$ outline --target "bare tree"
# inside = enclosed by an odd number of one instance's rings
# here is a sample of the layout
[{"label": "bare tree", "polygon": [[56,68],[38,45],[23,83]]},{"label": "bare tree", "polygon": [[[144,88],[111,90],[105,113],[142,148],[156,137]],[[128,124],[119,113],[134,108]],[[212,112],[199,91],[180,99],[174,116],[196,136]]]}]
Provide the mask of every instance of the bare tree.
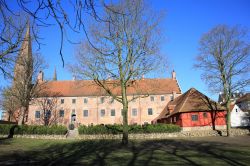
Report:
[{"label": "bare tree", "polygon": [[[25,13],[32,21],[31,27],[34,38],[40,47],[42,38],[35,32],[34,27],[41,27],[46,28],[52,26],[57,25],[60,31],[61,40],[60,41],[60,55],[64,66],[63,51],[63,44],[65,40],[71,43],[75,43],[77,41],[72,41],[69,37],[67,32],[71,32],[79,34],[84,33],[87,35],[85,29],[86,19],[85,15],[89,15],[97,21],[101,21],[101,18],[99,18],[95,9],[96,3],[100,1],[88,0],[65,0],[61,1],[55,0],[33,0],[29,1],[23,0],[16,0],[12,1],[0,0],[0,18],[3,24],[8,27],[13,25],[6,18],[9,16],[13,17],[16,16],[20,16],[20,12]],[[3,27],[3,33],[6,33],[6,29]],[[19,31],[15,31],[15,33],[19,33]]]},{"label": "bare tree", "polygon": [[218,92],[223,91],[225,98],[225,103],[227,110],[227,135],[230,136],[230,101],[232,94],[238,90],[242,90],[243,87],[249,86],[250,82],[249,72],[250,70],[250,46],[249,42],[247,38],[247,34],[245,30],[237,26],[233,27],[229,27],[225,25],[219,25],[214,28],[207,33],[203,35],[200,41],[199,55],[197,57],[197,62],[194,66],[204,71],[202,75],[202,79],[207,83],[210,89],[214,92]]},{"label": "bare tree", "polygon": [[[122,111],[123,119],[123,133],[122,144],[128,144],[128,121],[127,117],[128,107],[128,103],[133,100],[140,97],[145,97],[145,95],[135,95],[132,99],[128,99],[127,92],[127,88],[131,86],[136,86],[136,79],[141,79],[144,75],[161,66],[159,62],[164,60],[160,58],[159,49],[160,37],[159,28],[159,21],[162,15],[157,14],[151,10],[143,1],[139,0],[125,1],[120,1],[107,5],[103,15],[105,22],[94,22],[90,27],[88,32],[91,43],[87,42],[83,42],[77,51],[76,55],[77,63],[69,68],[79,78],[94,80],[95,84],[104,89],[107,94],[117,101],[121,103],[123,107]],[[119,89],[118,94],[115,89]],[[90,44],[95,42],[94,46]]]},{"label": "bare tree", "polygon": [[57,94],[50,95],[47,93],[43,93],[43,92],[38,96],[43,96],[38,98],[34,101],[39,107],[42,111],[42,113],[40,117],[43,122],[44,125],[47,126],[53,124],[57,124],[59,119],[58,104],[58,99]]},{"label": "bare tree", "polygon": [[19,68],[15,70],[15,74],[14,78],[13,85],[10,92],[12,97],[14,98],[18,107],[19,114],[18,119],[18,125],[22,125],[25,121],[25,117],[26,117],[28,113],[28,109],[31,102],[34,98],[38,97],[40,93],[43,89],[44,87],[40,84],[37,82],[36,77],[39,71],[40,71],[45,68],[44,62],[41,56],[37,54],[34,55],[32,59],[23,58],[19,58],[18,62]]},{"label": "bare tree", "polygon": [[[25,29],[25,21],[24,17],[20,17],[13,15],[14,16],[4,15],[4,16],[0,14],[0,23],[1,21],[0,30],[0,71],[6,76],[8,76],[10,72],[11,71],[7,69],[13,68],[12,67],[14,61],[15,63],[16,53],[20,51],[20,44],[22,43],[23,39],[23,33]],[[3,12],[8,9],[2,9],[0,6],[0,13]]]},{"label": "bare tree", "polygon": [[16,116],[17,110],[17,105],[15,99],[11,94],[11,88],[3,88],[5,89],[1,89],[1,96],[2,100],[0,102],[0,109],[1,107],[4,111],[5,112],[5,116],[9,116],[4,119],[10,122],[17,122]]}]

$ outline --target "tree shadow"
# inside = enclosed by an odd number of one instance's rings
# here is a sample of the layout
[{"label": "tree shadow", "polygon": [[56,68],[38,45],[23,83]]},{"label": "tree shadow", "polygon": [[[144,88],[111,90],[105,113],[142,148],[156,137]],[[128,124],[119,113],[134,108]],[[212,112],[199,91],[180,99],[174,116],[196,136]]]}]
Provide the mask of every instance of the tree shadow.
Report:
[{"label": "tree shadow", "polygon": [[241,147],[238,145],[233,145],[217,142],[182,140],[165,140],[131,141],[128,146],[123,146],[119,141],[109,140],[94,140],[89,141],[79,141],[61,142],[53,143],[49,146],[43,145],[46,147],[41,146],[41,149],[23,150],[17,150],[7,154],[0,154],[0,165],[75,165],[203,165],[203,163],[209,163],[213,160],[216,164],[235,165],[243,166],[250,162],[249,160],[250,150],[243,153],[241,153]]},{"label": "tree shadow", "polygon": [[10,129],[9,133],[8,138],[13,138],[15,129],[16,127],[17,129],[18,125],[13,125]]}]

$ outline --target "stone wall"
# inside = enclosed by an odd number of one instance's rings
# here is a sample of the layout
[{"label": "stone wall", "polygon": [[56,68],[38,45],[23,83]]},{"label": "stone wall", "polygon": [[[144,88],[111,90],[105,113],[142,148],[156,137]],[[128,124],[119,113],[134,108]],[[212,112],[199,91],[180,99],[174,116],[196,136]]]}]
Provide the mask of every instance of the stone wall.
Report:
[{"label": "stone wall", "polygon": [[[215,131],[211,130],[207,130],[201,131],[184,131],[173,133],[156,133],[136,134],[129,134],[129,139],[135,140],[138,139],[170,139],[188,137],[201,137],[214,136],[218,136],[223,135],[221,136],[226,136],[226,130]],[[115,135],[109,134],[105,134],[101,135],[79,135],[76,139],[86,140],[105,139],[120,139],[122,138],[122,134]],[[44,139],[66,139],[66,136],[62,135],[14,135],[14,138],[25,138]],[[232,136],[249,135],[250,133],[248,129],[231,129],[231,134]],[[7,137],[7,135],[0,135],[0,137]]]},{"label": "stone wall", "polygon": [[[212,126],[194,126],[190,127],[182,127],[182,130],[185,131],[191,131],[189,132],[194,131],[200,130],[198,131],[212,130]],[[215,128],[217,130],[225,130],[226,129],[226,125],[216,125]]]},{"label": "stone wall", "polygon": [[[40,139],[56,139],[54,140],[62,139],[66,139],[66,136],[64,135],[13,135],[13,138],[25,138]],[[9,136],[7,135],[0,135],[0,138],[6,138]]]},{"label": "stone wall", "polygon": [[[231,131],[231,136],[235,136],[246,135],[250,135],[250,129],[246,129],[232,128]],[[226,136],[227,135],[226,132],[227,134],[226,130],[221,130],[221,134],[222,136]]]}]

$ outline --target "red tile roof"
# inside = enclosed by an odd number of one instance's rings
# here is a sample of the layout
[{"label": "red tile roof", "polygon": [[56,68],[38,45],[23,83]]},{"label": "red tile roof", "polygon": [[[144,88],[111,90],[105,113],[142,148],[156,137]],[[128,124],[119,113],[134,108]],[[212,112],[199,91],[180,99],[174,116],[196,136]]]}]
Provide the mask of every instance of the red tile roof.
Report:
[{"label": "red tile roof", "polygon": [[[76,80],[74,81],[49,81],[44,84],[45,89],[48,94],[58,94],[58,96],[70,97],[87,96],[96,96],[107,95],[107,93],[92,80]],[[153,95],[168,94],[173,92],[174,90],[177,94],[181,94],[181,90],[176,79],[144,79],[142,80],[135,80],[131,86],[127,88],[127,94],[130,95],[139,95],[148,94]],[[108,85],[111,91],[112,91],[119,96],[120,92],[119,84],[117,85],[113,84],[116,82],[118,83],[118,81],[106,81],[106,85]]]}]

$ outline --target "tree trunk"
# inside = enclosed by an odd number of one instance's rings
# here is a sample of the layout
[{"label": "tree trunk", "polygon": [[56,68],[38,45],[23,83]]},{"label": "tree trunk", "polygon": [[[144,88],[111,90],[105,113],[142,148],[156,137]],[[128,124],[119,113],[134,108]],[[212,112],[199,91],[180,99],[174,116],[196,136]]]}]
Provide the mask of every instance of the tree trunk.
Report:
[{"label": "tree trunk", "polygon": [[124,84],[122,84],[122,92],[123,108],[122,112],[123,116],[123,132],[122,143],[123,145],[127,145],[128,143],[128,117],[127,119],[128,111],[128,104],[126,92],[126,85]]},{"label": "tree trunk", "polygon": [[12,121],[11,120],[11,115],[9,114],[8,118],[8,122]]},{"label": "tree trunk", "polygon": [[216,130],[215,125],[216,116],[216,112],[213,112],[212,110],[211,118],[212,122],[212,126],[213,130]]},{"label": "tree trunk", "polygon": [[20,113],[18,119],[18,124],[19,126],[23,124],[24,121],[25,111],[26,110],[24,106],[23,105],[20,109]]},{"label": "tree trunk", "polygon": [[226,126],[227,136],[229,137],[231,134],[230,129],[231,131],[231,118],[230,105],[230,101],[228,101],[226,105],[227,113]]},{"label": "tree trunk", "polygon": [[128,108],[128,104],[124,104],[126,105],[123,105],[123,111],[122,109],[123,117],[123,132],[122,143],[123,145],[127,145],[128,143],[128,120],[127,116]]}]

